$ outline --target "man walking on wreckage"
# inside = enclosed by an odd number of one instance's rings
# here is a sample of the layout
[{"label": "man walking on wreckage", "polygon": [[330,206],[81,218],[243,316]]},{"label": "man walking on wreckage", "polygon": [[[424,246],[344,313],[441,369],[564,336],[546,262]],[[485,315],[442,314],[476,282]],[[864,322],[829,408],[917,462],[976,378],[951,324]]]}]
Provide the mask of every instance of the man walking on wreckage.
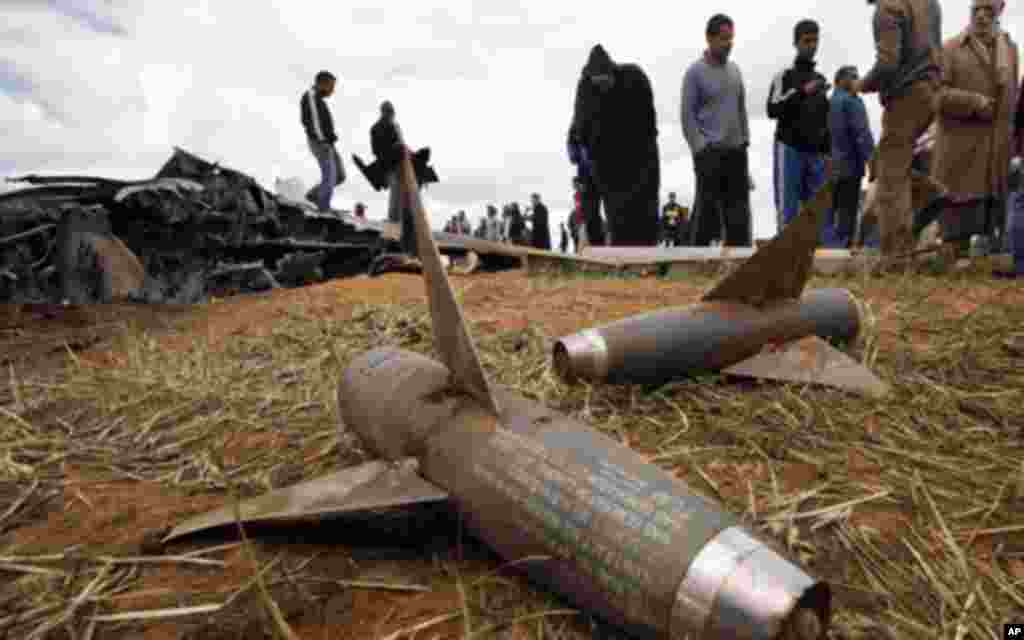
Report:
[{"label": "man walking on wreckage", "polygon": [[320,183],[307,192],[306,199],[316,205],[321,212],[329,211],[335,186],[342,184],[346,178],[344,167],[335,145],[338,140],[335,130],[332,115],[324,99],[333,95],[336,83],[336,77],[328,71],[320,71],[315,78],[314,86],[307,90],[300,99],[300,114],[309,147],[319,166],[321,174]]},{"label": "man walking on wreckage", "polygon": [[[378,273],[391,268],[418,268],[419,263],[416,240],[408,196],[404,197],[400,186],[399,165],[403,151],[407,149],[402,132],[395,118],[395,109],[391,101],[384,101],[380,106],[380,116],[370,130],[371,148],[375,158],[374,162],[368,165],[357,155],[353,154],[353,161],[370,183],[373,188],[378,191],[385,188],[389,189],[388,221],[400,225],[400,242],[402,257],[387,255],[384,262],[376,263],[370,273]],[[438,182],[437,173],[429,166],[430,148],[423,148],[411,154],[418,189],[426,184]]]},{"label": "man walking on wreckage", "polygon": [[612,246],[656,246],[659,234],[658,217],[660,182],[660,160],[658,151],[656,114],[650,81],[642,69],[634,64],[616,64],[601,45],[593,46],[578,83],[569,138],[570,145],[579,144],[590,154],[592,179],[587,187],[593,187],[593,192],[587,194],[595,214],[599,201],[603,203]]},{"label": "man walking on wreckage", "polygon": [[377,162],[388,177],[389,202],[388,209],[388,221],[401,225],[400,243],[402,250],[410,260],[418,260],[418,254],[411,210],[408,202],[404,201],[399,183],[398,165],[401,159],[404,146],[404,142],[401,130],[395,118],[395,110],[391,102],[385,100],[380,107],[380,117],[370,130],[371,146]]},{"label": "man walking on wreckage", "polygon": [[914,145],[933,122],[933,107],[941,76],[941,7],[938,0],[868,0],[868,4],[878,4],[872,24],[877,51],[875,65],[852,87],[857,94],[878,92],[883,109],[882,126],[873,174],[876,181],[876,207],[879,217],[883,260],[877,271],[894,271],[909,266],[906,262],[900,263],[896,257],[913,249],[911,175]]}]

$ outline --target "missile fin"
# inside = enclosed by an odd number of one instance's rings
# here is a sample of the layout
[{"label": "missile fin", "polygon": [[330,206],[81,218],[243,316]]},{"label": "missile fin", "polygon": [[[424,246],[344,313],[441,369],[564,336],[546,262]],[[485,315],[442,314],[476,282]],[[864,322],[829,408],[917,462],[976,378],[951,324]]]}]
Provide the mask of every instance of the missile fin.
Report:
[{"label": "missile fin", "polygon": [[459,389],[471,395],[486,408],[496,415],[500,415],[500,409],[476,350],[461,309],[456,299],[430,228],[428,218],[420,198],[412,165],[407,155],[403,155],[400,167],[401,184],[404,202],[407,197],[413,213],[418,253],[422,267],[432,319],[432,326],[435,348],[442,361],[451,371],[454,385]]},{"label": "missile fin", "polygon": [[833,181],[829,180],[818,191],[814,197],[803,205],[799,213],[784,230],[717,284],[702,299],[706,301],[729,301],[760,307],[784,300],[795,299],[801,295],[812,269],[823,214],[832,204]]},{"label": "missile fin", "polygon": [[889,394],[889,386],[861,363],[816,336],[810,336],[773,348],[768,348],[754,356],[723,370],[728,375],[799,383],[824,385],[880,398]]},{"label": "missile fin", "polygon": [[[316,521],[346,515],[446,501],[449,494],[419,476],[415,460],[409,459],[393,463],[374,461],[326,475],[306,482],[273,491],[241,502],[240,508],[242,524],[293,523],[299,521]],[[191,534],[237,523],[234,504],[195,517],[177,526],[163,539],[167,542]]]}]

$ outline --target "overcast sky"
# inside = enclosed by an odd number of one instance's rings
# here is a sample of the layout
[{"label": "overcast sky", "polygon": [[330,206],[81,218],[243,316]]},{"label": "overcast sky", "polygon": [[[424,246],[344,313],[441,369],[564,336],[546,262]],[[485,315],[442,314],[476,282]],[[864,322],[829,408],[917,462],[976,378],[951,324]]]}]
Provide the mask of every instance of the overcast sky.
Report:
[{"label": "overcast sky", "polygon": [[[684,205],[691,202],[694,181],[690,154],[681,134],[679,110],[681,74],[703,52],[705,20],[719,10],[732,15],[737,26],[733,58],[744,73],[751,119],[754,227],[757,238],[774,234],[771,151],[774,124],[765,118],[765,100],[772,75],[793,59],[792,28],[797,20],[811,16],[823,25],[818,66],[831,81],[835,68],[851,62],[864,72],[874,60],[870,23],[873,9],[862,0],[815,2],[809,0],[664,3],[644,0],[630,2],[469,0],[368,3],[313,0],[178,0],[0,0],[4,16],[0,31],[0,175],[74,172],[129,178],[151,177],[176,145],[250,174],[273,191],[275,178],[300,177],[309,186],[318,180],[318,169],[307,149],[299,120],[298,98],[320,68],[334,71],[341,83],[330,102],[350,178],[335,194],[334,207],[347,208],[358,199],[367,202],[370,218],[386,215],[386,193],[374,193],[349,160],[353,152],[370,160],[369,131],[382,99],[392,100],[410,146],[432,146],[434,165],[443,181],[425,190],[425,202],[436,226],[460,208],[475,222],[488,202],[525,201],[538,190],[551,209],[554,229],[570,210],[572,168],[564,147],[577,79],[591,47],[601,42],[617,62],[637,62],[651,78],[658,112],[663,194],[676,189]],[[967,25],[969,1],[944,2],[944,35],[951,36]],[[1012,34],[1024,16],[1024,5],[1011,1],[1002,22]],[[877,138],[881,111],[874,95],[864,97]]]}]

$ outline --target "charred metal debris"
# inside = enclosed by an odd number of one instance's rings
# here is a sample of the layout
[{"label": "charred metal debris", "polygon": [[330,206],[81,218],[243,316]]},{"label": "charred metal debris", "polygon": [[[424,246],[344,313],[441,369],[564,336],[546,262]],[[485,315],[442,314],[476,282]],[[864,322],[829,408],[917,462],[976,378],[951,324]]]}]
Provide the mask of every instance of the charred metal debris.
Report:
[{"label": "charred metal debris", "polygon": [[375,258],[396,243],[385,235],[383,226],[337,211],[318,213],[313,207],[270,193],[248,175],[208,161],[177,147],[171,157],[151,180],[125,181],[88,176],[23,176],[7,179],[28,187],[0,194],[0,303],[49,303],[65,301],[76,304],[122,300],[153,303],[196,303],[208,298],[282,287],[295,287],[317,281],[366,273]]}]

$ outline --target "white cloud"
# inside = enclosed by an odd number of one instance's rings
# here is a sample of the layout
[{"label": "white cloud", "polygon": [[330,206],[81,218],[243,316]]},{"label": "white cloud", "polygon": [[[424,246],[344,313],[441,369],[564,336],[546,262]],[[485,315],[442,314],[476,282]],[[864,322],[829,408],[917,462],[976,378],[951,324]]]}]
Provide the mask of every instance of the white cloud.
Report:
[{"label": "white cloud", "polygon": [[[410,144],[430,147],[442,182],[423,193],[437,225],[460,208],[476,220],[488,202],[526,201],[532,191],[540,191],[551,209],[553,232],[569,211],[571,174],[564,147],[577,77],[591,46],[600,41],[617,61],[639,63],[652,79],[659,117],[663,194],[674,189],[685,203],[693,194],[693,167],[679,127],[679,86],[684,70],[703,50],[705,21],[720,5],[698,0],[682,9],[651,0],[605,5],[577,0],[550,1],[458,0],[453,2],[325,3],[315,0],[269,0],[246,3],[212,2],[134,3],[93,0],[4,0],[4,25],[0,29],[0,132],[5,140],[0,169],[6,175],[36,172],[80,172],[134,178],[153,174],[176,145],[251,174],[271,189],[276,177],[299,176],[310,185],[318,176],[305,144],[298,117],[298,98],[320,68],[333,70],[342,81],[331,103],[350,179],[336,194],[336,207],[367,201],[371,216],[384,216],[386,193],[374,193],[349,160],[354,151],[369,160],[369,130],[381,100],[392,99]],[[751,168],[757,188],[752,197],[757,237],[774,233],[771,146],[774,125],[763,117],[769,78],[792,58],[792,25],[805,16],[818,19],[823,28],[819,65],[829,78],[840,64],[854,63],[866,71],[873,59],[870,22],[873,9],[862,3],[817,3],[801,0],[782,3],[744,2],[726,10],[737,23],[735,58],[745,76],[752,122]],[[952,36],[967,22],[967,3],[946,9],[944,33]],[[1024,7],[1011,5],[1003,19],[1011,31],[1024,15]],[[881,111],[874,97],[865,98],[877,136]]]}]

